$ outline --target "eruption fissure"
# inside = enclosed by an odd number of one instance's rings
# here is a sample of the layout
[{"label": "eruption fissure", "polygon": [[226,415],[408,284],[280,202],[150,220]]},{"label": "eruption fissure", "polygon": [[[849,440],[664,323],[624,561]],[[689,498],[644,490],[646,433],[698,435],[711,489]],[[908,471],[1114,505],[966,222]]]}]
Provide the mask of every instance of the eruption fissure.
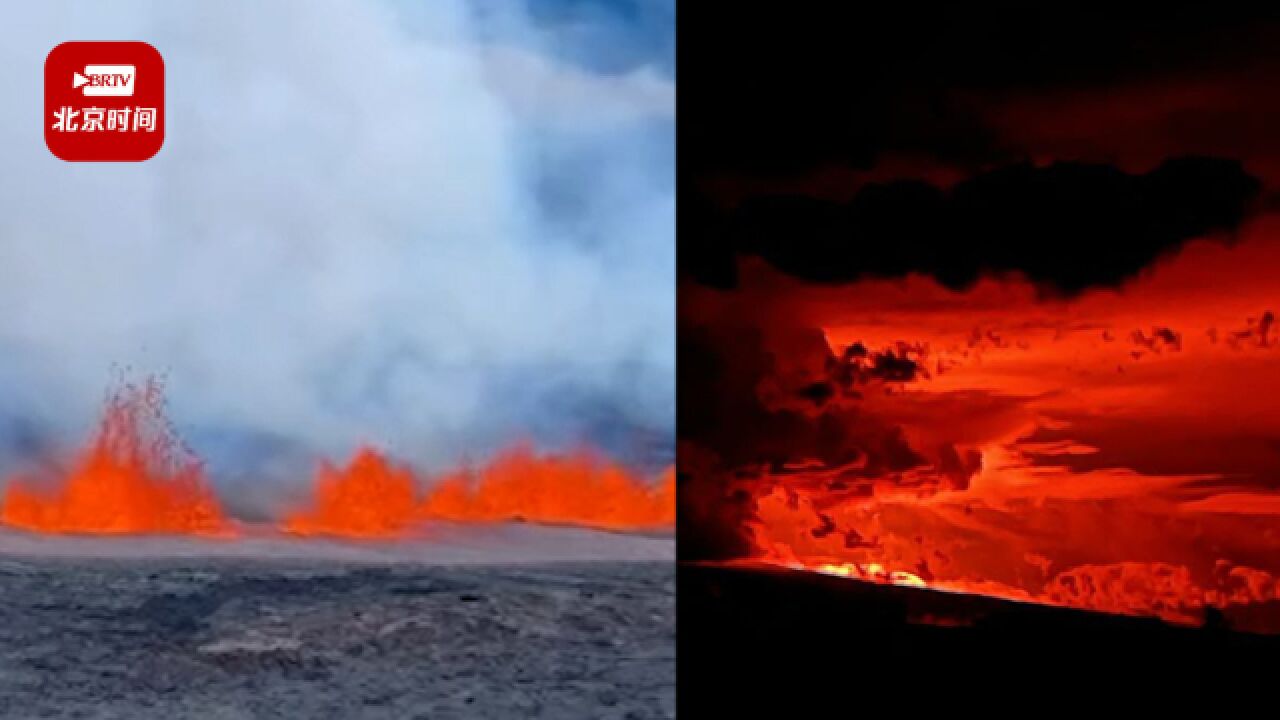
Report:
[{"label": "eruption fissure", "polygon": [[[370,447],[361,447],[344,467],[322,462],[315,477],[310,503],[283,516],[279,529],[297,536],[327,535],[354,538],[394,538],[434,520],[487,523],[517,521],[616,530],[660,529],[675,524],[674,470],[669,470],[654,484],[589,453],[541,456],[522,446],[503,452],[479,469],[450,473],[422,494],[417,474]],[[0,521],[12,527],[40,533],[235,535],[236,523],[225,515],[200,462],[183,443],[165,416],[163,385],[152,378],[141,385],[126,384],[109,396],[94,436],[65,475],[48,481],[22,477],[9,480],[0,512]]]}]

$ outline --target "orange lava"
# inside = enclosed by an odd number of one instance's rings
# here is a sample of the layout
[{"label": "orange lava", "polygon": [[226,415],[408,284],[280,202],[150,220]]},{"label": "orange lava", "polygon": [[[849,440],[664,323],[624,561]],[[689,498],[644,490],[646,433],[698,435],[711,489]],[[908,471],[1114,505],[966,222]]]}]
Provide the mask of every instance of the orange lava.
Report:
[{"label": "orange lava", "polygon": [[286,532],[302,535],[327,535],[358,538],[394,537],[419,524],[435,520],[462,522],[486,522],[519,521],[619,530],[653,529],[673,526],[675,517],[675,470],[668,470],[655,487],[618,466],[602,463],[589,453],[560,456],[540,456],[523,447],[504,452],[483,468],[449,473],[419,498],[416,478],[408,468],[398,467],[373,448],[361,448],[346,468],[322,467],[316,480],[314,497],[310,507],[290,515],[281,525]]},{"label": "orange lava", "polygon": [[[1274,438],[1280,437],[1280,323],[1275,269],[1280,266],[1280,217],[1255,224],[1236,244],[1194,243],[1119,289],[1096,289],[1071,298],[1046,296],[1018,277],[988,278],[964,292],[951,291],[924,277],[863,281],[846,288],[810,287],[761,272],[743,282],[767,298],[747,298],[822,330],[831,360],[781,338],[771,350],[777,371],[759,391],[782,413],[819,418],[845,431],[830,437],[861,443],[862,455],[834,464],[798,453],[787,462],[753,468],[745,485],[751,494],[750,540],[756,560],[854,578],[967,592],[1195,624],[1223,615],[1231,627],[1280,634],[1280,458]],[[893,349],[920,369],[913,379],[868,380],[844,394],[837,390],[820,408],[792,391],[823,380],[854,346]]]},{"label": "orange lava", "polygon": [[141,386],[127,385],[109,397],[92,444],[75,460],[72,470],[51,487],[42,487],[32,481],[14,478],[8,483],[0,516],[6,525],[45,533],[140,534],[144,533],[222,535],[230,530],[218,502],[206,482],[201,464],[184,448],[163,416],[163,386],[153,378]]},{"label": "orange lava", "polygon": [[312,507],[286,518],[282,526],[285,531],[300,535],[329,535],[362,538],[388,537],[402,533],[419,519],[415,477],[407,468],[395,466],[376,450],[362,446],[345,468],[337,468],[324,463],[318,473]]},{"label": "orange lava", "polygon": [[924,587],[928,585],[917,575],[904,571],[892,571],[888,570],[878,563],[868,563],[864,564],[845,562],[843,563],[822,563],[812,568],[802,568],[816,571],[821,573],[843,577],[851,577],[876,582],[917,587]]},{"label": "orange lava", "polygon": [[673,469],[668,469],[656,487],[638,478],[619,466],[602,463],[588,453],[539,457],[527,448],[517,448],[502,453],[491,463],[477,472],[455,474],[438,483],[424,501],[424,511],[427,517],[447,520],[489,522],[510,520],[622,530],[646,529],[672,526],[675,520],[675,478]]}]

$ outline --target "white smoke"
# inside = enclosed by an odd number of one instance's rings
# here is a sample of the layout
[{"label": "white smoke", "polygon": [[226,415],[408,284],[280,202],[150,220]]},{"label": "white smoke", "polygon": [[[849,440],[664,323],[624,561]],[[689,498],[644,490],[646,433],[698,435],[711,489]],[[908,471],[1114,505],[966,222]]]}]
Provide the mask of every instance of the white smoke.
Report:
[{"label": "white smoke", "polygon": [[[167,374],[173,419],[214,466],[258,478],[280,456],[344,455],[356,442],[373,441],[430,468],[477,456],[524,435],[551,445],[594,440],[625,448],[632,435],[668,438],[674,414],[673,82],[668,73],[644,66],[607,74],[545,52],[553,38],[514,12],[487,19],[459,0],[418,3],[411,10],[376,2],[170,3],[25,3],[7,10],[0,43],[0,388],[0,469],[57,442],[74,443],[89,426],[115,367]],[[164,148],[145,163],[65,163],[45,149],[41,126],[43,59],[58,42],[88,39],[146,40],[165,57],[168,113]]]}]

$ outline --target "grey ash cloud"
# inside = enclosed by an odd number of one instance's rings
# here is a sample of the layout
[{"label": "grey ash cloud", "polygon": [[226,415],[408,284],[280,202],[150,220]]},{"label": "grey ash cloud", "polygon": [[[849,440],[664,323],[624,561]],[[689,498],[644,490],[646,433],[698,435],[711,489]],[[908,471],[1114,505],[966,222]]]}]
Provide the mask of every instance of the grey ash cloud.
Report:
[{"label": "grey ash cloud", "polygon": [[[11,111],[0,115],[0,394],[0,427],[23,427],[25,435],[0,442],[0,473],[8,470],[38,444],[28,434],[73,443],[89,426],[105,387],[119,369],[167,374],[174,420],[220,475],[255,482],[296,473],[299,458],[344,453],[360,441],[375,442],[422,466],[439,467],[525,437],[550,447],[602,440],[624,455],[633,438],[617,438],[619,427],[670,439],[674,421],[674,77],[663,58],[633,52],[622,66],[607,63],[608,44],[575,42],[575,53],[553,52],[592,17],[563,25],[513,4],[487,14],[475,3],[452,0],[414,5],[377,2],[171,4],[159,2],[28,4],[12,9],[0,34],[0,60],[9,68],[0,85]],[[168,115],[165,147],[143,164],[67,164],[44,149],[39,122],[43,58],[54,45],[71,38],[144,38],[166,58]]]}]

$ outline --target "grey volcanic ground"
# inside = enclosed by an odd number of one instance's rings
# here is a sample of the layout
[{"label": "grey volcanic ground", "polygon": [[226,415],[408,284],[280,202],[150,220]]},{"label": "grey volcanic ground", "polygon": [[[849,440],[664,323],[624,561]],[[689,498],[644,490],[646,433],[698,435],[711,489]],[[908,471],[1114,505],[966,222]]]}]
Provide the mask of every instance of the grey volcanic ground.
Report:
[{"label": "grey volcanic ground", "polygon": [[165,539],[46,538],[0,532],[0,716],[103,718],[657,718],[674,716],[675,654],[673,539],[510,526],[444,529],[432,538],[379,544],[291,540],[262,531],[236,542]]}]

